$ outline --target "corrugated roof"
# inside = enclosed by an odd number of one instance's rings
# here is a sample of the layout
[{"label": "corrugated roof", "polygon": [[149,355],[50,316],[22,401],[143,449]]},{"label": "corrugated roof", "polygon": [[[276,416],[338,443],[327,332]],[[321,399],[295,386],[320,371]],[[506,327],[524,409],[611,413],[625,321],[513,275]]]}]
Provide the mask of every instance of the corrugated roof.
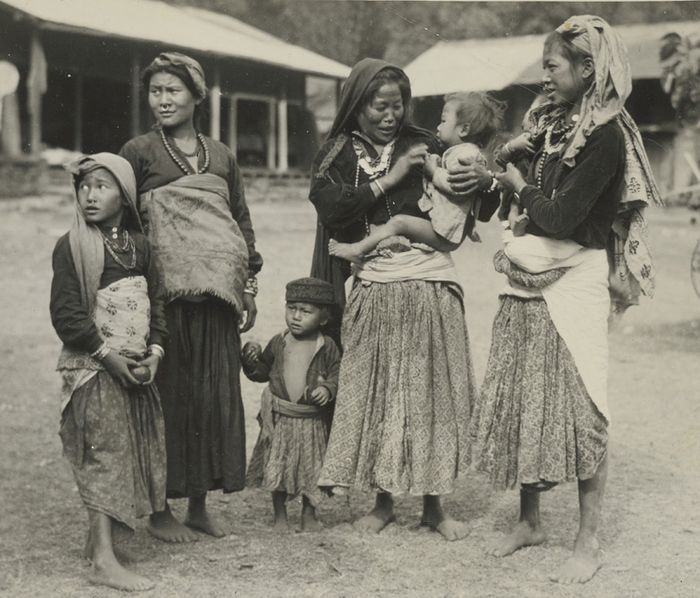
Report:
[{"label": "corrugated roof", "polygon": [[64,31],[71,31],[87,35],[106,36],[160,43],[183,49],[195,50],[225,57],[241,58],[317,75],[346,79],[350,71],[349,67],[333,60],[281,40],[230,17],[197,9],[182,8],[151,0],[0,0],[0,5],[6,5],[37,19],[43,28]]},{"label": "corrugated roof", "polygon": [[[511,85],[538,84],[542,78],[542,47],[546,35],[531,35],[531,36],[477,39],[438,43],[407,66],[405,70],[412,82],[412,93],[414,97],[440,95],[460,91],[486,91],[502,89]],[[661,68],[658,55],[659,41],[666,33],[675,32],[684,35],[700,31],[700,22],[668,22],[615,27],[627,44],[634,79],[653,79],[661,77]]]}]

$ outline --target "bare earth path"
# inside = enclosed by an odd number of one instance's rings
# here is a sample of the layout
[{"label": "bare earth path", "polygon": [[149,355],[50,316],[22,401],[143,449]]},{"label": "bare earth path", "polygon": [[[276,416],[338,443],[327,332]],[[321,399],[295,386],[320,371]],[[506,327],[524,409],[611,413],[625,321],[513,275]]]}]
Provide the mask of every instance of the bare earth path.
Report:
[{"label": "bare earth path", "polygon": [[[620,328],[611,334],[610,397],[613,418],[610,471],[603,522],[604,567],[585,587],[560,587],[548,581],[547,576],[568,555],[576,527],[576,486],[558,487],[543,498],[543,519],[550,536],[544,545],[523,550],[504,560],[484,556],[483,547],[512,523],[517,507],[517,493],[494,493],[473,473],[460,480],[456,492],[444,501],[451,514],[470,523],[473,532],[462,542],[449,543],[417,525],[421,506],[418,497],[397,500],[397,521],[376,537],[359,536],[350,522],[368,509],[373,497],[357,494],[327,502],[319,511],[326,529],[314,534],[298,532],[300,504],[290,504],[290,519],[297,532],[281,539],[270,532],[271,506],[267,494],[249,489],[234,495],[213,494],[210,504],[232,533],[221,541],[202,536],[194,545],[165,545],[148,536],[141,523],[131,545],[141,560],[136,569],[158,583],[148,596],[400,596],[543,597],[556,596],[641,597],[694,597],[700,594],[700,299],[692,291],[688,271],[690,252],[700,234],[683,208],[652,212],[652,234],[659,273],[657,298],[629,311]],[[58,435],[58,376],[53,370],[60,346],[47,317],[51,252],[58,237],[67,230],[72,209],[67,201],[51,197],[0,203],[0,503],[0,596],[100,597],[120,595],[114,590],[90,586],[81,552],[87,519],[60,447]],[[252,201],[251,212],[266,265],[260,279],[258,325],[244,339],[265,342],[282,327],[283,285],[291,278],[307,275],[316,220],[309,204],[298,200],[283,204]],[[491,257],[499,245],[497,223],[482,228],[483,245],[466,244],[454,255],[467,296],[467,316],[478,379],[483,377],[498,289],[504,281],[492,270]],[[249,452],[258,434],[256,417],[262,386],[244,381]],[[175,513],[183,515],[182,501],[174,501]]]}]

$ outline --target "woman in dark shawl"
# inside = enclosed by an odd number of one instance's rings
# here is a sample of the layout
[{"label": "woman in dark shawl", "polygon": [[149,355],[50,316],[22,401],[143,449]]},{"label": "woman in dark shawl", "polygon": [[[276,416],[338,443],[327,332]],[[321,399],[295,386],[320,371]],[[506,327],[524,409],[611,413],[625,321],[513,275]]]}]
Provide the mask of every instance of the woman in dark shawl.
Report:
[{"label": "woman in dark shawl", "polygon": [[[355,524],[359,530],[377,532],[394,519],[393,494],[423,495],[424,505],[422,523],[435,529],[450,541],[466,536],[467,527],[443,514],[439,496],[452,491],[456,476],[466,467],[466,430],[476,390],[469,348],[462,293],[450,255],[397,238],[386,245],[386,251],[356,266],[342,324],[343,353],[335,415],[319,485],[340,493],[349,487],[377,491],[375,507]],[[311,199],[319,218],[312,274],[334,283],[338,303],[344,303],[344,283],[350,272],[349,266],[328,255],[327,246],[331,237],[347,243],[361,239],[372,225],[385,223],[391,216],[400,213],[426,218],[417,205],[422,193],[422,166],[427,152],[436,153],[439,145],[432,134],[409,123],[406,115],[410,101],[410,84],[403,71],[381,60],[365,59],[357,63],[343,89],[339,110],[328,140],[316,156],[312,169]],[[498,196],[486,193],[481,217],[487,219],[497,208]],[[472,175],[476,184],[488,189],[492,182],[488,173],[479,171]]]}]

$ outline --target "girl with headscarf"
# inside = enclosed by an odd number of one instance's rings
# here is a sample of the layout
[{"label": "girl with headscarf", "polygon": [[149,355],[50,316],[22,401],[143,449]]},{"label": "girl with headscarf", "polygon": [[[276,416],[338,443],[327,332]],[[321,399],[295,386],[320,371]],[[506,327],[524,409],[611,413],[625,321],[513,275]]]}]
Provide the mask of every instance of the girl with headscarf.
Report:
[{"label": "girl with headscarf", "polygon": [[[572,556],[550,578],[561,583],[585,583],[601,567],[597,532],[607,472],[608,421],[607,392],[607,320],[610,307],[607,249],[622,220],[628,221],[625,244],[637,234],[628,224],[639,215],[648,197],[658,196],[638,132],[623,107],[631,89],[630,68],[624,43],[606,22],[595,16],[572,17],[547,38],[544,49],[544,87],[549,101],[533,110],[531,131],[535,154],[525,178],[512,163],[498,178],[502,186],[530,215],[524,239],[534,239],[533,246],[565,248],[557,268],[534,274],[515,266],[502,251],[495,256],[496,269],[509,276],[494,323],[486,375],[469,427],[473,462],[498,488],[521,488],[521,516],[513,531],[488,549],[493,556],[506,556],[521,547],[545,541],[539,514],[539,493],[561,482],[578,480],[581,518]],[[644,277],[629,260],[630,267],[642,281]],[[646,278],[651,281],[652,270],[649,262]],[[648,247],[636,244],[648,256]]]},{"label": "girl with headscarf", "polygon": [[73,176],[76,198],[75,216],[70,231],[59,240],[53,254],[53,277],[50,307],[52,322],[64,346],[57,366],[63,378],[60,435],[82,499],[89,512],[90,526],[84,554],[92,563],[91,582],[125,590],[146,590],[154,586],[149,580],[122,567],[116,559],[114,546],[128,530],[134,530],[135,519],[165,508],[165,439],[163,417],[156,387],[152,384],[161,358],[166,334],[162,287],[150,246],[143,234],[135,203],[136,185],[130,163],[116,155],[104,153],[84,157],[66,166]]},{"label": "girl with headscarf", "polygon": [[188,509],[184,525],[175,519],[168,507],[151,517],[148,530],[163,541],[180,542],[197,540],[193,528],[219,538],[226,532],[206,508],[206,492],[220,488],[227,493],[243,489],[245,480],[245,426],[240,384],[240,334],[253,326],[257,311],[254,298],[257,291],[256,273],[262,268],[262,259],[255,249],[255,238],[236,159],[225,145],[200,133],[195,126],[206,92],[204,74],[199,62],[187,56],[174,52],[160,54],[143,72],[142,82],[157,123],[153,131],[127,142],[120,153],[134,167],[139,194],[139,209],[163,277],[167,301],[165,311],[170,334],[165,347],[166,354],[156,382],[160,391],[165,420],[168,463],[167,498],[188,498]]},{"label": "girl with headscarf", "polygon": [[[358,529],[377,533],[394,519],[393,496],[399,494],[422,495],[424,502],[422,522],[452,541],[466,536],[467,527],[443,514],[439,496],[451,492],[456,475],[464,469],[467,454],[466,433],[475,387],[461,290],[450,254],[396,241],[389,252],[356,265],[342,324],[343,355],[334,418],[319,484],[336,492],[352,487],[377,492],[374,509],[355,524]],[[436,153],[439,145],[432,134],[411,124],[406,115],[410,101],[410,84],[403,71],[381,60],[363,59],[353,69],[341,93],[340,107],[328,140],[314,160],[310,196],[319,218],[311,275],[334,283],[337,303],[345,303],[344,283],[350,272],[348,265],[328,255],[329,238],[351,243],[362,238],[373,224],[382,224],[398,213],[427,218],[417,205],[422,193],[422,166],[427,152]],[[498,205],[497,194],[486,194],[480,215],[487,220]],[[486,188],[491,184],[490,176],[484,176]]]}]

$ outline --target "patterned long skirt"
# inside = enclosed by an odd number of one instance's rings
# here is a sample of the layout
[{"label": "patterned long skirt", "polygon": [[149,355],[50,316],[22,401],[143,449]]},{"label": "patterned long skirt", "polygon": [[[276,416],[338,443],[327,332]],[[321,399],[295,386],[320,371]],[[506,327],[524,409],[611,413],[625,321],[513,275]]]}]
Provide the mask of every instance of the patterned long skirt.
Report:
[{"label": "patterned long skirt", "polygon": [[501,489],[510,489],[522,484],[533,489],[545,489],[559,482],[589,479],[594,476],[607,451],[607,422],[590,399],[572,356],[551,320],[545,300],[539,299],[526,300],[509,296],[501,297],[499,310],[494,321],[491,346],[484,382],[473,412],[469,430],[472,460],[477,470],[485,472],[494,486]]},{"label": "patterned long skirt", "polygon": [[100,512],[133,529],[137,518],[165,508],[165,489],[166,468],[165,437],[162,412],[157,392],[152,386],[126,390],[106,372],[100,371],[75,391],[63,412],[60,431],[65,455],[71,465],[81,498],[87,508]]},{"label": "patterned long skirt", "polygon": [[344,315],[342,333],[344,352],[341,364],[338,397],[320,484],[325,487],[354,487],[415,495],[444,494],[452,491],[455,478],[467,465],[467,429],[472,403],[476,392],[467,331],[461,299],[444,284],[417,280],[368,285],[356,284],[349,296]]},{"label": "patterned long skirt", "polygon": [[174,301],[166,306],[166,317],[169,334],[165,347],[165,357],[158,371],[156,380],[161,397],[165,422],[168,472],[167,481],[168,498],[200,496],[210,490],[221,489],[226,493],[243,489],[245,482],[245,425],[240,383],[240,336],[234,308],[220,300],[211,298],[201,302]]},{"label": "patterned long skirt", "polygon": [[318,485],[328,438],[327,420],[324,414],[309,418],[296,418],[274,413],[274,432],[271,439],[258,438],[248,469],[247,484],[270,492],[277,491],[286,492],[289,501],[299,495],[305,496],[315,508],[325,497]]}]

